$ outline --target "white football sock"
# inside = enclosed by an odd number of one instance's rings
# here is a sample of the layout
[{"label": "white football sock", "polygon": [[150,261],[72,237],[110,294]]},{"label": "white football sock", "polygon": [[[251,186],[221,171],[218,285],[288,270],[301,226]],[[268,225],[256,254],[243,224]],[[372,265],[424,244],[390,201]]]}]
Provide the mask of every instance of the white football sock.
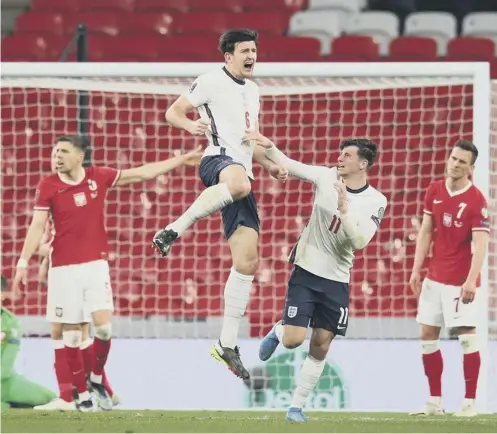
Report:
[{"label": "white football sock", "polygon": [[234,348],[236,345],[239,327],[240,322],[245,312],[249,299],[254,276],[243,275],[232,268],[228,279],[225,286],[224,295],[224,315],[223,324],[220,337],[220,342],[223,347]]},{"label": "white football sock", "polygon": [[320,378],[325,365],[325,360],[319,361],[308,355],[301,369],[297,387],[294,392],[291,407],[299,408],[303,408],[310,393],[314,389]]},{"label": "white football sock", "polygon": [[167,229],[171,229],[178,233],[180,237],[192,224],[201,219],[212,214],[230,204],[234,202],[226,183],[220,183],[219,184],[206,188],[198,197],[190,207],[174,222],[167,226]]}]

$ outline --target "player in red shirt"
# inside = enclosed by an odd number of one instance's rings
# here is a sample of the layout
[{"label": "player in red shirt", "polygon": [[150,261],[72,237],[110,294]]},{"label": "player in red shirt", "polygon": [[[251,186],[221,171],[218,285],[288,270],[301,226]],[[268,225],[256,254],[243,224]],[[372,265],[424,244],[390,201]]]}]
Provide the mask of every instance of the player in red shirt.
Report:
[{"label": "player in red shirt", "polygon": [[[59,410],[62,408],[75,408],[73,401],[73,377],[71,369],[66,359],[66,353],[63,338],[63,325],[58,322],[51,323],[51,338],[54,351],[54,366],[60,397],[43,405],[35,406],[34,410]],[[40,266],[38,274],[38,281],[46,285],[48,276],[50,248],[53,238],[52,224],[50,220],[48,222],[38,250],[38,254],[42,260]],[[91,369],[93,350],[93,342],[90,336],[90,324],[88,322],[82,326],[82,342],[80,346],[84,363],[85,373],[88,377],[91,373]],[[113,408],[121,402],[118,395],[114,393],[107,378],[105,368],[102,372],[102,382],[108,394],[112,400]],[[51,169],[52,173],[56,173],[56,153],[57,147],[55,146],[52,151],[51,160]]]},{"label": "player in red shirt", "polygon": [[42,179],[38,188],[33,216],[17,266],[14,281],[14,290],[19,290],[20,283],[27,284],[27,267],[29,260],[38,248],[50,214],[53,224],[54,236],[50,252],[50,267],[48,276],[47,320],[63,324],[63,338],[67,362],[71,367],[74,383],[79,395],[78,408],[83,411],[93,410],[94,405],[87,388],[82,353],[80,348],[82,339],[82,324],[93,321],[95,334],[90,382],[99,406],[103,409],[112,409],[112,402],[102,383],[102,375],[109,351],[111,339],[111,320],[113,309],[113,301],[108,262],[108,245],[104,214],[105,196],[109,188],[150,180],[184,164],[197,165],[202,154],[198,150],[163,161],[121,171],[106,167],[82,167],[86,145],[82,138],[70,136],[58,138],[56,152],[57,172]]},{"label": "player in red shirt", "polygon": [[[479,298],[480,274],[486,253],[490,229],[490,225],[486,199],[470,180],[478,154],[477,148],[470,141],[460,140],[455,145],[447,163],[447,179],[431,183],[426,193],[422,225],[417,240],[414,265],[410,281],[411,288],[419,298],[417,321],[420,325],[424,370],[428,380],[430,392],[430,399],[421,411],[413,414],[437,415],[444,413],[441,396],[441,380],[443,368],[443,361],[439,346],[439,336],[442,325],[455,329],[464,354],[463,367],[466,389],[465,398],[462,409],[455,415],[469,417],[477,415],[474,402],[476,394],[480,365],[480,357],[476,327],[479,316],[482,312]],[[433,252],[427,276],[421,284],[421,270],[433,240]]]}]

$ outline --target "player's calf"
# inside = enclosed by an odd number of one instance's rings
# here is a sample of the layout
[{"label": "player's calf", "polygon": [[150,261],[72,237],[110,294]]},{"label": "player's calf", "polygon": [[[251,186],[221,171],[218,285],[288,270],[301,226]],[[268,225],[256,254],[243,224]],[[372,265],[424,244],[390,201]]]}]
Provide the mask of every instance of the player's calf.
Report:
[{"label": "player's calf", "polygon": [[456,413],[456,415],[468,417],[474,416],[477,414],[474,403],[476,396],[478,379],[480,370],[481,362],[478,341],[478,336],[474,333],[474,329],[459,329],[459,334],[458,338],[463,351],[463,370],[465,382],[465,398],[460,412]]},{"label": "player's calf", "polygon": [[108,356],[110,350],[112,329],[110,323],[99,324],[100,320],[107,320],[111,312],[105,311],[99,311],[94,313],[94,323],[100,325],[95,325],[95,336],[93,344],[93,357],[92,370],[90,376],[90,380],[93,391],[97,398],[98,405],[104,410],[112,410],[112,401],[103,384],[103,372]]}]

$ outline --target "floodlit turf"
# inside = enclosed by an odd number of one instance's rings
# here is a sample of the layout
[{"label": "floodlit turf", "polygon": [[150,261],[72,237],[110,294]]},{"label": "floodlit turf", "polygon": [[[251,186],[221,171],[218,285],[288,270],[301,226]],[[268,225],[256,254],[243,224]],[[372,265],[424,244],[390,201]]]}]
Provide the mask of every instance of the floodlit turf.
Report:
[{"label": "floodlit turf", "polygon": [[90,432],[99,433],[107,432],[134,433],[179,432],[213,433],[231,432],[235,433],[250,432],[282,433],[301,432],[315,433],[320,432],[377,432],[386,433],[390,432],[407,433],[441,432],[448,433],[491,433],[497,431],[497,415],[486,415],[471,419],[456,418],[452,416],[434,417],[417,417],[396,413],[347,413],[319,412],[307,414],[312,420],[305,424],[291,424],[284,421],[284,413],[276,412],[221,412],[139,411],[118,411],[91,413],[67,412],[41,412],[29,410],[11,410],[2,414],[2,432],[22,432],[26,433],[43,432],[60,433]]}]

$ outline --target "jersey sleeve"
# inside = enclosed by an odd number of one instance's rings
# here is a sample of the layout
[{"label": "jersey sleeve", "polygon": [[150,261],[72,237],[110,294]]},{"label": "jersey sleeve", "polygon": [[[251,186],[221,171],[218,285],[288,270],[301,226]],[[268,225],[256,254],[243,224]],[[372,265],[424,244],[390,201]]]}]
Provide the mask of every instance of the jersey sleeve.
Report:
[{"label": "jersey sleeve", "polygon": [[472,210],[471,219],[471,227],[473,231],[483,231],[490,232],[490,221],[489,217],[487,201],[483,195],[479,195],[479,196]]},{"label": "jersey sleeve", "polygon": [[47,179],[42,179],[37,188],[35,198],[35,203],[34,210],[41,211],[49,211],[51,208],[52,192],[50,186],[46,180]]},{"label": "jersey sleeve", "polygon": [[192,84],[187,91],[183,94],[194,107],[198,107],[210,102],[210,97],[212,90],[213,83],[205,76],[199,76]]},{"label": "jersey sleeve", "polygon": [[119,179],[121,172],[120,170],[108,167],[100,167],[96,169],[96,170],[99,176],[99,177],[105,185],[109,188],[115,186],[117,182]]},{"label": "jersey sleeve", "polygon": [[431,183],[425,195],[423,211],[426,214],[431,216],[433,212],[433,200],[435,189],[435,184]]}]

